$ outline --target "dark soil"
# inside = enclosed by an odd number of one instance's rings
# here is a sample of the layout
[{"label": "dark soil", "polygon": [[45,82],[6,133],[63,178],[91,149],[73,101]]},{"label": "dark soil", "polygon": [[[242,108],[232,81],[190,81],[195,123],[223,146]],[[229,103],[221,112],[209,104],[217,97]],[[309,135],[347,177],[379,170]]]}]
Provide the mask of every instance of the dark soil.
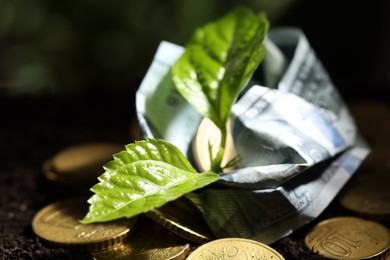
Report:
[{"label": "dark soil", "polygon": [[[41,168],[44,161],[58,151],[71,145],[93,141],[106,141],[126,144],[132,142],[132,135],[134,128],[134,96],[131,92],[127,93],[108,93],[104,91],[95,90],[74,96],[66,97],[47,96],[31,97],[22,96],[13,97],[5,95],[0,96],[0,193],[0,259],[89,259],[89,256],[77,255],[66,250],[46,247],[34,234],[31,227],[31,221],[35,213],[44,206],[59,199],[74,195],[72,191],[55,187],[44,179]],[[271,245],[288,259],[323,259],[314,254],[304,246],[303,239],[308,230],[314,222],[289,236]],[[335,201],[316,221],[334,216],[346,214]]]},{"label": "dark soil", "polygon": [[35,213],[44,206],[59,199],[74,195],[70,190],[54,187],[43,177],[41,169],[43,162],[58,151],[71,145],[93,141],[106,141],[126,144],[130,142],[130,125],[134,110],[133,105],[134,97],[129,93],[111,94],[97,91],[69,97],[57,97],[53,96],[39,97],[0,97],[0,111],[1,115],[0,128],[0,189],[1,193],[0,202],[0,259],[75,259],[67,250],[47,248],[37,239],[31,228],[31,221]]}]

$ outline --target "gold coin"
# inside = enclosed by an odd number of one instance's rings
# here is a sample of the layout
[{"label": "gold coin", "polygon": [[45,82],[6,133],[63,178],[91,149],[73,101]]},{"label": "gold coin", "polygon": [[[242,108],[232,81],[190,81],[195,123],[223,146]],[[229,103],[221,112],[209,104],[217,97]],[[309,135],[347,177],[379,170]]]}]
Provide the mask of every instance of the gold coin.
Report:
[{"label": "gold coin", "polygon": [[390,221],[390,191],[389,187],[390,175],[386,173],[382,174],[369,172],[367,173],[358,175],[348,183],[339,196],[339,201],[342,206],[348,210],[365,217],[377,220]]},{"label": "gold coin", "polygon": [[111,248],[125,239],[129,231],[135,223],[135,218],[119,220],[101,223],[86,224],[82,224],[78,221],[84,217],[88,210],[87,198],[71,198],[54,203],[47,206],[40,210],[34,217],[32,221],[32,227],[35,234],[45,242],[53,246],[67,248],[79,251],[93,251]]},{"label": "gold coin", "polygon": [[150,220],[145,218],[146,219],[139,220],[136,225],[131,231],[126,242],[112,249],[104,251],[91,253],[94,259],[102,260],[123,259],[148,260],[154,259],[179,260],[185,259],[189,252],[190,246],[184,239],[162,228],[161,226]]},{"label": "gold coin", "polygon": [[338,217],[319,222],[306,236],[305,241],[306,246],[316,252],[330,259],[385,259],[390,254],[390,234],[388,229],[384,226],[378,223],[354,217]]},{"label": "gold coin", "polygon": [[204,243],[209,241],[214,238],[214,237],[206,222],[201,214],[189,200],[183,197],[171,202],[170,202],[159,208],[150,211],[144,214],[148,217],[165,228],[182,237],[196,243]]},{"label": "gold coin", "polygon": [[284,259],[284,257],[272,248],[262,243],[253,240],[240,238],[224,238],[222,239],[218,239],[207,243],[199,247],[188,256],[187,260],[220,259],[238,260],[245,259],[270,259],[268,260]]},{"label": "gold coin", "polygon": [[[208,171],[211,169],[210,154],[210,147],[211,145],[212,158],[215,158],[221,143],[221,133],[217,126],[208,118],[204,118],[201,122],[199,126],[196,134],[192,144],[192,151],[196,166],[197,166],[200,171]],[[228,120],[227,125],[227,137],[226,142],[225,149],[222,162],[222,166],[226,165],[229,162],[237,157],[237,154],[234,145],[233,139],[231,135],[230,126],[230,120]],[[224,169],[224,172],[231,171],[233,167]]]},{"label": "gold coin", "polygon": [[73,185],[77,183],[80,186],[90,186],[97,183],[97,177],[101,175],[104,172],[103,165],[112,160],[114,154],[124,149],[125,146],[114,143],[86,143],[69,147],[59,152],[54,156],[45,162],[43,166],[43,172],[48,179],[62,184],[71,184]]}]

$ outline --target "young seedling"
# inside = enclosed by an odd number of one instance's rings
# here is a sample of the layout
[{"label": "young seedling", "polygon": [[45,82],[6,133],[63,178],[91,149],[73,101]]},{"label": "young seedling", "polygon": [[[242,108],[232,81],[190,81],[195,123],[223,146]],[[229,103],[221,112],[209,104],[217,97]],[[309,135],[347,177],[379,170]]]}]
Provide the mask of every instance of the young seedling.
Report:
[{"label": "young seedling", "polygon": [[232,106],[236,100],[240,91],[247,83],[262,60],[265,54],[265,49],[263,42],[267,35],[269,25],[266,17],[263,13],[255,14],[250,10],[244,7],[238,7],[220,19],[196,30],[193,37],[187,45],[184,53],[171,69],[172,76],[175,86],[182,95],[202,116],[210,119],[221,131],[221,144],[215,157],[211,158],[211,167],[210,171],[199,173],[195,170],[185,156],[173,145],[163,140],[148,139],[127,145],[126,150],[114,155],[114,160],[104,166],[105,172],[98,178],[100,182],[90,189],[95,193],[89,200],[90,206],[89,211],[81,222],[86,223],[107,221],[124,217],[131,217],[161,206],[168,202],[176,199],[187,193],[206,186],[217,180],[224,167],[230,166],[234,161],[225,165],[221,165],[227,137],[226,123],[229,118]]}]

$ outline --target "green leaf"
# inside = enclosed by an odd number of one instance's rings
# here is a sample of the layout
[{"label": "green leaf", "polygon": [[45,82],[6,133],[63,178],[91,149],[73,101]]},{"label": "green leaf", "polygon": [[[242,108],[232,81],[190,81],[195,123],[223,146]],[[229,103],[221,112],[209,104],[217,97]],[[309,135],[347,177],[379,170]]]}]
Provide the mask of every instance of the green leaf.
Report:
[{"label": "green leaf", "polygon": [[103,222],[124,217],[131,217],[157,207],[159,207],[170,201],[174,200],[185,194],[214,182],[220,175],[210,172],[198,174],[179,149],[173,145],[163,140],[148,139],[145,141],[138,141],[132,144],[126,145],[126,150],[114,155],[114,160],[104,165],[105,173],[98,178],[100,182],[90,189],[95,193],[88,201],[90,204],[89,211],[81,223]]},{"label": "green leaf", "polygon": [[269,25],[266,17],[263,13],[255,14],[247,8],[242,7],[238,7],[228,14],[219,20],[196,30],[192,39],[187,46],[184,53],[175,64],[172,68],[172,76],[176,87],[186,100],[202,115],[211,119],[220,129],[224,128],[230,113],[231,107],[235,101],[240,91],[248,81],[262,60],[265,54],[265,48],[262,43],[267,34]]}]

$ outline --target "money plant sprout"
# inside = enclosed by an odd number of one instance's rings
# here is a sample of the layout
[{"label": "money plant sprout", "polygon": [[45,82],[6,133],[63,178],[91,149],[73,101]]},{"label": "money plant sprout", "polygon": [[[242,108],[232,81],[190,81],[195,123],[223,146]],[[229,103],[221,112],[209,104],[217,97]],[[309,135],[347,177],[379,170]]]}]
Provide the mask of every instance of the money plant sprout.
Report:
[{"label": "money plant sprout", "polygon": [[265,49],[263,42],[267,35],[269,26],[268,21],[264,13],[256,14],[244,7],[238,7],[220,19],[196,30],[192,38],[187,45],[183,54],[171,69],[173,81],[177,89],[181,94],[202,116],[210,119],[221,131],[221,145],[216,155],[211,160],[211,170],[199,174],[177,147],[163,140],[148,139],[127,145],[125,150],[113,155],[114,160],[108,163],[103,167],[105,172],[98,178],[99,182],[90,189],[95,194],[88,200],[90,204],[89,211],[81,223],[103,222],[125,217],[129,218],[139,214],[161,206],[180,197],[185,194],[206,186],[216,181],[226,165],[221,165],[227,137],[227,121],[230,115],[231,108],[241,90],[249,80],[265,55]]},{"label": "money plant sprout", "polygon": [[256,14],[245,8],[239,7],[221,19],[196,30],[184,53],[172,68],[173,81],[177,89],[181,94],[201,115],[210,119],[221,130],[221,145],[215,157],[211,159],[211,171],[220,173],[225,166],[221,165],[227,136],[227,121],[230,115],[231,108],[241,90],[248,81],[264,57],[265,49],[263,43],[268,31],[268,22],[264,13]]}]

